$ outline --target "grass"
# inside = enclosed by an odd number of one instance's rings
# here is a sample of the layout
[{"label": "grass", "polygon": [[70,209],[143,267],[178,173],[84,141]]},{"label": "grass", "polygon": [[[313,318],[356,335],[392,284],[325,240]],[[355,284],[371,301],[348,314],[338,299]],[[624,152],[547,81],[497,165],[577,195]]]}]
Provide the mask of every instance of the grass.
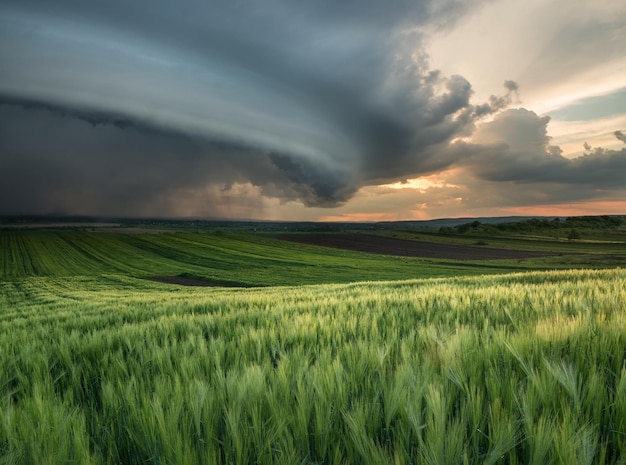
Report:
[{"label": "grass", "polygon": [[[493,275],[415,279],[410,277],[501,271],[509,265],[482,263],[434,265],[424,260],[369,255],[282,242],[243,234],[126,234],[67,231],[12,231],[0,235],[0,464],[408,464],[558,464],[625,463],[626,451],[626,312],[626,271],[621,269],[541,271]],[[254,288],[188,288],[152,282],[142,277],[183,274],[267,286]]]},{"label": "grass", "polygon": [[135,277],[166,276],[179,275],[223,283],[255,286],[313,284],[428,277],[440,277],[461,274],[493,273],[521,269],[528,265],[493,262],[471,262],[463,263],[446,260],[437,261],[414,258],[383,256],[292,243],[258,235],[239,233],[220,234],[179,232],[175,233],[150,234],[62,231],[0,231],[0,249],[3,256],[0,262],[0,280],[15,279],[31,276],[54,277],[77,276],[96,276],[104,274],[122,274]]},{"label": "grass", "polygon": [[[544,241],[503,239],[489,240],[489,245],[495,247],[558,251],[559,255],[534,259],[461,261],[376,255],[288,242],[262,235],[236,231],[220,232],[194,232],[139,233],[93,232],[65,230],[0,230],[0,281],[33,276],[50,277],[99,276],[105,274],[120,274],[133,277],[182,276],[226,284],[245,286],[293,285],[330,283],[489,274],[540,269],[603,268],[616,266],[625,261],[624,244],[580,243],[548,243]],[[458,239],[439,236],[436,240],[458,241]],[[424,235],[417,238],[433,240],[430,236]],[[477,238],[466,239],[472,245]]]},{"label": "grass", "polygon": [[626,274],[625,270],[534,273],[488,277],[255,289],[182,289],[121,276],[69,278],[27,278],[1,283],[0,356],[0,455],[4,463],[257,463],[424,463],[616,463],[626,455],[626,375],[622,365],[626,338]]}]

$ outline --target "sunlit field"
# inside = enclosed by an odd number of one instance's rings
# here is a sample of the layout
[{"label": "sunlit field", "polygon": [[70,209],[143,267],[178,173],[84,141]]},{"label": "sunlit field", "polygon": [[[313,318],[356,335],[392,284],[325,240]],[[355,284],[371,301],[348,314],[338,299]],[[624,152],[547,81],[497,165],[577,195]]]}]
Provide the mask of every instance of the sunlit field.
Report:
[{"label": "sunlit field", "polygon": [[[626,452],[626,373],[623,366],[626,343],[626,270],[578,270],[334,284],[240,288],[195,288],[156,283],[110,268],[111,263],[74,259],[71,248],[57,259],[77,268],[73,273],[63,272],[42,253],[11,276],[6,264],[0,286],[0,464],[452,464],[561,464],[624,463]],[[4,258],[19,253],[19,247],[3,245]],[[140,267],[131,256],[126,266]],[[35,276],[45,265],[47,276]],[[168,274],[176,266],[163,263]]]}]

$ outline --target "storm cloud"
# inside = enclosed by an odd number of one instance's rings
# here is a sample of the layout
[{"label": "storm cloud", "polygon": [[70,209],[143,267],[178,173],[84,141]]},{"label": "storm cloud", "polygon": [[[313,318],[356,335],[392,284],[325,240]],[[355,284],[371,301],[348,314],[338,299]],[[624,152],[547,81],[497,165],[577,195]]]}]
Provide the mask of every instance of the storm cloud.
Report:
[{"label": "storm cloud", "polygon": [[400,181],[459,166],[481,179],[502,182],[545,182],[617,185],[616,170],[624,173],[624,158],[619,151],[593,152],[578,160],[567,160],[556,147],[550,147],[546,129],[549,120],[522,110],[505,110],[519,101],[519,85],[510,79],[485,102],[472,103],[473,88],[466,78],[431,69],[425,45],[425,30],[447,28],[479,3],[435,0],[378,2],[373,0],[334,2],[244,1],[110,2],[7,0],[0,5],[0,172],[0,213],[76,213],[177,216],[182,211],[175,201],[193,197],[204,206],[197,214],[214,216],[222,214],[224,200],[245,184],[256,195],[311,207],[336,207],[348,201],[363,187]]},{"label": "storm cloud", "polygon": [[[523,109],[510,109],[498,114],[493,121],[483,125],[475,132],[474,139],[479,145],[467,149],[473,153],[460,162],[481,179],[492,181],[524,183],[554,183],[574,186],[578,189],[591,188],[604,191],[624,188],[624,175],[626,171],[626,148],[615,150],[585,145],[586,153],[582,156],[574,158],[566,158],[559,147],[550,145],[550,139],[547,129],[550,118],[546,116],[541,117],[531,111]],[[616,138],[622,140],[620,131],[615,131]]]}]

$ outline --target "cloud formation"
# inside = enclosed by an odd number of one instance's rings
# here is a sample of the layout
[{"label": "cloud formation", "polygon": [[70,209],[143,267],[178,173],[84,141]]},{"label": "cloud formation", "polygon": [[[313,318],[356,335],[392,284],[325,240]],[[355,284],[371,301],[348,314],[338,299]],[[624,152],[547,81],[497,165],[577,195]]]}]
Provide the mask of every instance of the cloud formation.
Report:
[{"label": "cloud formation", "polygon": [[[547,128],[550,118],[546,116],[541,117],[528,110],[522,109],[509,109],[497,115],[492,122],[485,124],[475,132],[474,140],[481,145],[482,149],[463,162],[480,178],[491,181],[509,181],[521,183],[554,183],[576,185],[578,189],[584,186],[601,190],[620,189],[624,187],[624,173],[626,173],[626,148],[619,150],[586,147],[587,153],[574,159],[566,158],[559,147],[550,145]],[[620,139],[621,131],[616,131],[615,136]]]},{"label": "cloud formation", "polygon": [[[430,67],[423,37],[427,30],[448,28],[479,3],[433,0],[380,2],[376,0],[308,3],[273,0],[265,2],[135,1],[85,2],[77,0],[6,0],[0,7],[0,133],[0,213],[87,213],[113,215],[180,215],[221,216],[236,195],[250,213],[264,204],[253,196],[312,207],[334,208],[346,203],[363,187],[400,181],[460,167],[478,179],[494,182],[579,183],[591,186],[620,187],[616,173],[625,173],[621,151],[591,152],[581,159],[569,160],[548,143],[547,120],[523,109],[506,110],[519,101],[519,84],[506,79],[503,91],[481,103],[474,103],[472,83],[460,75],[449,75]],[[195,210],[182,205],[193,200]]]}]

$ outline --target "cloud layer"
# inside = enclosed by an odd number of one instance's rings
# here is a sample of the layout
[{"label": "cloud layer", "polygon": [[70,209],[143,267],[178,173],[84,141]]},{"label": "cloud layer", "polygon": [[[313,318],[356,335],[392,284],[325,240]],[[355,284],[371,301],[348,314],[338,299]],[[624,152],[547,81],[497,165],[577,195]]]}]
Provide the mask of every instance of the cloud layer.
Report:
[{"label": "cloud layer", "polygon": [[[526,110],[505,110],[518,101],[519,85],[510,79],[485,102],[472,102],[472,85],[463,77],[431,69],[424,45],[425,30],[449,28],[478,3],[433,0],[381,2],[372,0],[335,2],[243,1],[124,2],[117,0],[107,2],[6,0],[0,7],[0,106],[0,213],[85,213],[113,215],[221,216],[229,198],[239,197],[249,216],[264,203],[254,196],[312,207],[340,207],[363,188],[459,168],[472,178],[492,182],[577,184],[608,191],[622,188],[618,175],[626,173],[623,151],[595,149],[575,161],[565,158],[557,147],[550,147],[546,128],[549,120]],[[185,198],[202,207],[186,208]]]}]

